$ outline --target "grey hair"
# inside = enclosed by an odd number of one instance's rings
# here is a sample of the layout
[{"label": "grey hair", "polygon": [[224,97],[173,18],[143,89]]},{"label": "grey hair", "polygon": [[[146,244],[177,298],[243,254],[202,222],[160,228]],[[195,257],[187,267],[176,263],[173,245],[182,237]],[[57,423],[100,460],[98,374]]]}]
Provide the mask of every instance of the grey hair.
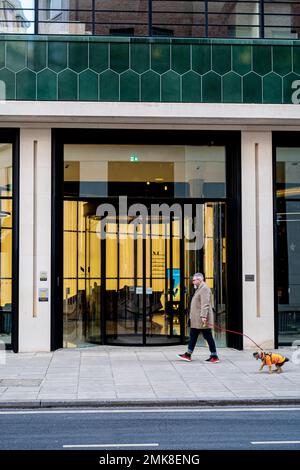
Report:
[{"label": "grey hair", "polygon": [[195,278],[199,279],[203,281],[204,279],[204,277],[202,273],[195,273],[193,276],[193,278]]}]

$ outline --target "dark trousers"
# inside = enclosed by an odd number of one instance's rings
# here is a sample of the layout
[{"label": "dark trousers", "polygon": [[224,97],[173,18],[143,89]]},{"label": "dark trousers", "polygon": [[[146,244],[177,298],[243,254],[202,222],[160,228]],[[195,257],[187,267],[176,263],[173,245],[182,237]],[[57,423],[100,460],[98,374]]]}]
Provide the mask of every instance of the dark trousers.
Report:
[{"label": "dark trousers", "polygon": [[205,340],[207,341],[211,355],[216,356],[217,356],[215,341],[214,340],[211,329],[202,329],[190,328],[190,335],[188,347],[187,351],[192,354],[192,353],[194,349],[200,332],[201,332]]}]

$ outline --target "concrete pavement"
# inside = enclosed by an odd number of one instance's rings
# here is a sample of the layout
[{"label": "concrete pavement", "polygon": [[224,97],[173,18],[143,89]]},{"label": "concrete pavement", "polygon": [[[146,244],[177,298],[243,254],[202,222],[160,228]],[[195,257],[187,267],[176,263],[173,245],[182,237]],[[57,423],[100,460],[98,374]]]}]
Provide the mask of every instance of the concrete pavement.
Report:
[{"label": "concrete pavement", "polygon": [[[179,360],[176,355],[185,351],[185,346],[159,347],[130,347],[98,346],[69,350],[60,350],[50,353],[2,353],[0,364],[0,408],[83,406],[182,405],[265,404],[300,404],[300,365],[291,360],[295,349],[289,348],[280,349],[280,354],[285,354],[290,358],[290,362],[284,365],[284,373],[269,375],[266,367],[262,373],[258,372],[260,361],[254,361],[251,350],[239,351],[227,348],[219,349],[220,363],[214,364],[204,362],[208,355],[207,348],[199,347],[195,350],[192,362],[188,363]],[[297,357],[300,363],[300,349]]]}]

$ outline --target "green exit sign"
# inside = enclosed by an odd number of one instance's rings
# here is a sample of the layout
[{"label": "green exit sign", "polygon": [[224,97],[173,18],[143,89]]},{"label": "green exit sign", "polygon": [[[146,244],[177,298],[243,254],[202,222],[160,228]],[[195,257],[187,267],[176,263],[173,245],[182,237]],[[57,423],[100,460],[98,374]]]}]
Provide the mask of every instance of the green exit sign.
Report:
[{"label": "green exit sign", "polygon": [[132,162],[136,162],[139,161],[139,157],[136,155],[131,155],[130,158],[131,163]]}]

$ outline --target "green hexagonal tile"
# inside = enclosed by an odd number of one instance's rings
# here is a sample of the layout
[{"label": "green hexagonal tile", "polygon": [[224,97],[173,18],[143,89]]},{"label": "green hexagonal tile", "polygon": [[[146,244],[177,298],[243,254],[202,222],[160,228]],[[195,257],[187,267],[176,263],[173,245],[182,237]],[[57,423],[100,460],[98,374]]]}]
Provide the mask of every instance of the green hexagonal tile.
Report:
[{"label": "green hexagonal tile", "polygon": [[190,46],[188,45],[175,45],[173,44],[171,48],[171,62],[172,60],[171,66],[172,70],[180,74],[182,74],[190,70],[191,66],[191,59]]},{"label": "green hexagonal tile", "polygon": [[28,100],[32,101],[36,100],[36,73],[29,70],[22,70],[16,74],[16,100]]},{"label": "green hexagonal tile", "polygon": [[94,71],[99,73],[104,71],[108,69],[108,43],[90,43],[89,46],[89,68]]},{"label": "green hexagonal tile", "polygon": [[79,74],[79,100],[84,101],[98,101],[98,91],[99,87],[98,82],[98,74],[90,70],[87,70]]},{"label": "green hexagonal tile", "polygon": [[150,44],[142,44],[144,43],[138,44],[135,43],[130,45],[130,55],[131,59],[130,68],[139,73],[147,72],[150,68]]},{"label": "green hexagonal tile", "polygon": [[211,45],[206,45],[202,44],[204,45],[192,45],[192,69],[196,72],[203,74],[211,70]]},{"label": "green hexagonal tile", "polygon": [[119,101],[120,97],[119,96],[119,75],[115,72],[111,70],[107,70],[100,75],[99,82],[100,92],[99,96],[101,101]]},{"label": "green hexagonal tile", "polygon": [[201,76],[193,71],[190,71],[183,75],[182,80],[182,101],[185,102],[201,102],[202,99],[201,94]]},{"label": "green hexagonal tile", "polygon": [[68,67],[78,73],[88,68],[88,43],[82,42],[83,43],[71,42],[69,44],[69,54]]},{"label": "green hexagonal tile", "polygon": [[5,66],[5,43],[4,41],[0,41],[0,68],[6,67]]},{"label": "green hexagonal tile", "polygon": [[271,104],[282,103],[282,97],[283,87],[282,78],[276,74],[272,72],[263,77],[263,103],[269,103]]},{"label": "green hexagonal tile", "polygon": [[271,46],[267,45],[268,46],[257,45],[253,47],[253,71],[260,75],[264,75],[272,71],[272,51]]},{"label": "green hexagonal tile", "polygon": [[129,67],[129,44],[114,43],[110,43],[110,68],[116,72],[119,73],[126,71]]},{"label": "green hexagonal tile", "polygon": [[160,75],[153,71],[148,71],[141,76],[141,100],[144,102],[159,102],[160,100]]},{"label": "green hexagonal tile", "polygon": [[249,45],[232,45],[232,67],[235,72],[242,76],[243,75],[251,71],[251,46]]},{"label": "green hexagonal tile", "polygon": [[132,102],[140,100],[140,80],[139,76],[136,72],[129,70],[120,75],[120,101],[125,101]]},{"label": "green hexagonal tile", "polygon": [[63,42],[48,42],[48,67],[55,72],[60,72],[67,68],[67,43]]},{"label": "green hexagonal tile", "polygon": [[242,83],[241,76],[234,72],[230,72],[225,75],[222,78],[223,93],[223,97],[222,101],[225,103],[242,103]]},{"label": "green hexagonal tile", "polygon": [[280,75],[285,75],[291,72],[292,72],[292,48],[288,45],[286,46],[274,46],[272,47],[273,53],[273,71],[279,74]]},{"label": "green hexagonal tile", "polygon": [[151,44],[151,69],[161,74],[169,70],[170,68],[170,45],[168,44],[163,44],[159,43],[157,44]]},{"label": "green hexagonal tile", "polygon": [[180,76],[176,73],[173,71],[169,71],[162,75],[161,80],[161,101],[164,102],[179,102],[180,100]]},{"label": "green hexagonal tile", "polygon": [[56,73],[48,69],[42,71],[37,74],[37,100],[45,101],[56,101],[58,98],[57,94],[58,92],[58,79]]},{"label": "green hexagonal tile", "polygon": [[283,77],[283,103],[287,104],[296,103],[295,99],[300,98],[300,94],[298,90],[299,86],[295,83],[293,87],[293,82],[300,81],[300,74],[291,73]]},{"label": "green hexagonal tile", "polygon": [[6,67],[14,72],[18,72],[26,67],[27,55],[27,48],[25,42],[15,41],[7,41],[6,48]]},{"label": "green hexagonal tile", "polygon": [[231,67],[231,45],[223,45],[215,44],[217,45],[212,45],[212,70],[222,75],[230,71]]},{"label": "green hexagonal tile", "polygon": [[58,74],[58,99],[65,101],[78,101],[78,75],[74,72],[68,69]]},{"label": "green hexagonal tile", "polygon": [[14,73],[9,70],[4,68],[4,69],[0,70],[0,81],[4,82],[5,85],[4,90],[2,88],[1,94],[5,93],[4,94],[4,96],[1,96],[1,99],[11,100],[15,100],[16,98],[15,72]]},{"label": "green hexagonal tile", "polygon": [[262,78],[255,73],[251,72],[250,73],[244,76],[242,80],[243,80],[243,102],[246,103],[262,103]]},{"label": "green hexagonal tile", "polygon": [[28,58],[28,68],[36,72],[38,72],[46,68],[46,42],[42,42],[32,41],[28,43],[28,52],[27,50]]},{"label": "green hexagonal tile", "polygon": [[220,103],[221,101],[221,77],[216,73],[211,71],[206,74],[202,77],[202,101],[205,102]]}]

